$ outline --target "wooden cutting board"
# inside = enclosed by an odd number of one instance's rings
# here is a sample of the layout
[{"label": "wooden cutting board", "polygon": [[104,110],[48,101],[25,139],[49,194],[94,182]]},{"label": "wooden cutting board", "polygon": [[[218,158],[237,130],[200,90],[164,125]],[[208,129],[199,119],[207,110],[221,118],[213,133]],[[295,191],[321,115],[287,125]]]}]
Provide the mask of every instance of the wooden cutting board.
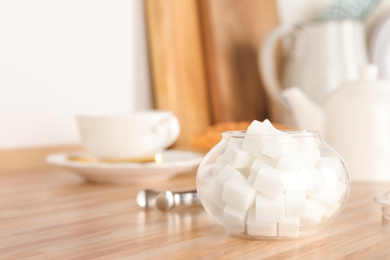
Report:
[{"label": "wooden cutting board", "polygon": [[257,61],[259,47],[265,35],[278,25],[277,8],[274,0],[220,0],[216,1],[200,0],[203,25],[205,50],[211,102],[212,117],[214,121],[251,121],[255,119],[261,120],[268,117],[268,101],[260,79]]},{"label": "wooden cutting board", "polygon": [[188,146],[188,140],[192,133],[195,133],[204,129],[211,123],[210,117],[206,75],[204,64],[204,58],[200,26],[200,18],[196,0],[146,0],[145,4],[149,42],[149,48],[155,107],[161,109],[167,109],[171,110],[178,116],[181,126],[181,134],[175,146],[185,147],[184,148]]},{"label": "wooden cutting board", "polygon": [[190,136],[204,129],[211,124],[224,121],[250,121],[255,119],[262,120],[268,117],[268,102],[259,75],[257,63],[257,55],[260,44],[265,35],[272,29],[278,25],[277,10],[275,0],[174,0],[145,0],[145,5],[149,42],[150,59],[154,98],[156,108],[172,110],[179,118],[182,129],[182,133],[176,145],[187,147]]}]

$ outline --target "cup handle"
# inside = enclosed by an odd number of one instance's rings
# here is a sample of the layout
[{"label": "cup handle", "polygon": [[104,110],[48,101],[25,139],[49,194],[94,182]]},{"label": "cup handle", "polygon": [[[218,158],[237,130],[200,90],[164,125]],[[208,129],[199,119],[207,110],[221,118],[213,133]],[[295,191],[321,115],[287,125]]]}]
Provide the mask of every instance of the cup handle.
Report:
[{"label": "cup handle", "polygon": [[162,147],[166,148],[173,144],[177,139],[179,137],[180,131],[180,126],[178,118],[176,116],[172,116],[164,119],[158,123],[156,127],[157,127],[163,123],[165,123],[169,124],[169,129],[168,129],[166,137],[163,140]]},{"label": "cup handle", "polygon": [[276,67],[274,57],[276,49],[277,44],[280,40],[286,36],[291,34],[295,30],[295,26],[285,25],[286,26],[281,26],[273,30],[264,40],[261,45],[258,58],[258,62],[260,73],[265,84],[265,89],[270,98],[277,104],[289,110],[289,106],[287,100],[281,95],[282,91],[281,85],[276,74]]}]

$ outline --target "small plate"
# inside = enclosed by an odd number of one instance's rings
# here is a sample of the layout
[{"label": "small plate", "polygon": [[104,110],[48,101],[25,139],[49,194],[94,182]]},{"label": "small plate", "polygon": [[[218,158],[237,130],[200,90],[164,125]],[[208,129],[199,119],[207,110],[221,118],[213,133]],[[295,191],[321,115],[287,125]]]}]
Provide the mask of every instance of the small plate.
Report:
[{"label": "small plate", "polygon": [[159,163],[152,162],[142,163],[132,163],[128,162],[122,163],[114,163],[96,162],[92,161],[86,162],[71,160],[68,158],[77,157],[89,156],[85,153],[81,152],[75,153],[58,153],[49,155],[46,159],[46,162],[74,172],[80,175],[86,179],[93,182],[116,183],[137,183],[141,182],[166,180],[180,173],[184,173],[194,169],[197,167],[203,158],[203,155],[191,151],[167,150],[162,153],[163,161]]}]

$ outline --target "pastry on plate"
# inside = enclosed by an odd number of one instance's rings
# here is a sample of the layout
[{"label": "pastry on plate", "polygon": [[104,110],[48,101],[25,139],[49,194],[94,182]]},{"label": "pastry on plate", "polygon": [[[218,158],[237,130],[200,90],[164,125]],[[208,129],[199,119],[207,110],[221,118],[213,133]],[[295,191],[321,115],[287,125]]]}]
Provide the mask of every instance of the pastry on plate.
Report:
[{"label": "pastry on plate", "polygon": [[[191,148],[195,150],[208,151],[218,143],[222,139],[221,134],[226,131],[246,130],[253,121],[241,121],[239,122],[220,122],[213,125],[203,131],[193,134],[190,139],[190,144]],[[290,126],[277,123],[271,123],[278,129],[294,129]]]}]

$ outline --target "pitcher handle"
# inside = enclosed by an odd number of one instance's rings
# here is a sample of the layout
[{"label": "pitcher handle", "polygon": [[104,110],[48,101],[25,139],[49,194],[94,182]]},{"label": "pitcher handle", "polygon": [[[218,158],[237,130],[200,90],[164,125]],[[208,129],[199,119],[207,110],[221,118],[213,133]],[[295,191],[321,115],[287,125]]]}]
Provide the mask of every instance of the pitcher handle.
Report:
[{"label": "pitcher handle", "polygon": [[265,84],[265,88],[266,92],[271,99],[278,105],[290,110],[288,103],[285,98],[281,94],[283,90],[279,81],[277,77],[276,70],[276,66],[275,62],[274,57],[276,50],[277,43],[284,37],[289,35],[293,32],[295,28],[294,26],[285,25],[277,28],[272,31],[264,40],[261,45],[258,58],[258,62],[260,73]]}]

